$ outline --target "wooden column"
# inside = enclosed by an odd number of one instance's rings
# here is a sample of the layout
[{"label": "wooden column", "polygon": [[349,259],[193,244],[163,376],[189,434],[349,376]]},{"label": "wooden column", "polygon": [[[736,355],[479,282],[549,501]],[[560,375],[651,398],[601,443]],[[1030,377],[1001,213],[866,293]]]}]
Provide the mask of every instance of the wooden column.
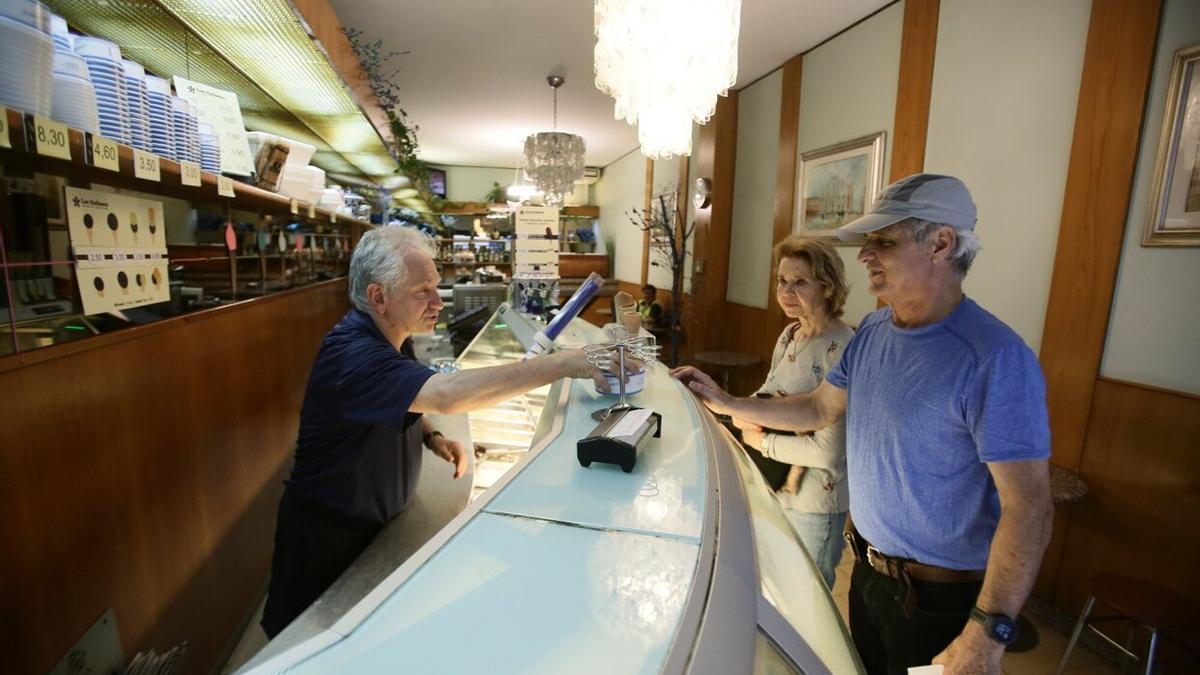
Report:
[{"label": "wooden column", "polygon": [[[646,159],[644,192],[643,217],[649,222],[651,215],[651,203],[653,196],[654,162],[651,158]],[[650,231],[645,229],[643,236],[643,241],[641,275],[641,284],[643,288],[648,282]],[[641,298],[640,288],[639,293],[635,294],[635,298]],[[619,316],[615,319],[619,321]]]},{"label": "wooden column", "polygon": [[698,176],[712,179],[711,206],[696,211],[696,225],[692,293],[692,310],[687,318],[688,353],[724,347],[721,317],[726,313],[726,291],[728,276],[737,134],[738,92],[730,91],[728,97],[718,97],[715,115],[700,130],[693,156],[698,165]]},{"label": "wooden column", "polygon": [[905,0],[899,70],[893,129],[892,153],[889,183],[924,170],[924,165],[939,14],[940,0]]},{"label": "wooden column", "polygon": [[[1060,225],[1040,357],[1046,378],[1054,464],[1073,470],[1078,470],[1089,423],[1089,415],[1109,321],[1116,272],[1121,252],[1148,86],[1150,79],[1161,11],[1161,0],[1093,0]],[[1060,512],[1036,590],[1042,596],[1054,586],[1066,533],[1066,518]]]},{"label": "wooden column", "polygon": [[[796,55],[784,63],[782,70],[782,80],[779,133],[772,242],[777,243],[792,233],[794,225],[795,199],[797,173],[799,118],[803,55]],[[774,300],[777,269],[773,263],[768,280],[767,296],[768,300],[766,333],[773,340],[789,321],[779,306]]]}]

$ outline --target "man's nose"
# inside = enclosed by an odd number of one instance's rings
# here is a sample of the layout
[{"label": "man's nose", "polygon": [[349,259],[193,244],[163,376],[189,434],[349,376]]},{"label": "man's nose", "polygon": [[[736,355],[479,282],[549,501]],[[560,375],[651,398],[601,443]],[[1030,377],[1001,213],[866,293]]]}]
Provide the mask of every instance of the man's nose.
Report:
[{"label": "man's nose", "polygon": [[858,253],[857,258],[858,262],[867,262],[867,259],[875,255],[874,245],[869,241],[862,245]]}]

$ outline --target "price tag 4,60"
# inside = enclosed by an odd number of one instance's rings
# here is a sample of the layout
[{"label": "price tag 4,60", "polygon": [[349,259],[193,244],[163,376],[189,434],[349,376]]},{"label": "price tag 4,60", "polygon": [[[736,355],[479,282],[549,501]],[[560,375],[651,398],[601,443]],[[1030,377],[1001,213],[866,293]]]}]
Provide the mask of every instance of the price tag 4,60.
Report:
[{"label": "price tag 4,60", "polygon": [[67,160],[71,160],[68,126],[41,116],[34,116],[34,138],[36,142],[36,151],[40,155]]},{"label": "price tag 4,60", "polygon": [[8,112],[6,108],[0,105],[0,148],[12,148],[11,142],[9,136],[10,130],[8,120]]},{"label": "price tag 4,60", "polygon": [[218,176],[217,179],[218,195],[231,198],[235,197],[233,182],[231,178],[224,176]]},{"label": "price tag 4,60", "polygon": [[158,156],[151,153],[142,151],[137,149],[133,149],[134,171],[135,177],[155,182],[161,182],[160,166]]},{"label": "price tag 4,60", "polygon": [[187,161],[180,161],[181,184],[185,186],[199,187],[201,184],[201,169],[198,163]]},{"label": "price tag 4,60", "polygon": [[108,139],[95,135],[91,135],[92,151],[92,162],[94,166],[116,172],[119,172],[119,152],[117,143]]}]

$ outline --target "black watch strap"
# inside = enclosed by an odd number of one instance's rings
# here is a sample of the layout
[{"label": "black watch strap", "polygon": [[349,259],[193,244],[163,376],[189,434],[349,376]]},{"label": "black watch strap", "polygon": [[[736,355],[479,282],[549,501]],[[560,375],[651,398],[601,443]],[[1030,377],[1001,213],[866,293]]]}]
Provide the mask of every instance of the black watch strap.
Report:
[{"label": "black watch strap", "polygon": [[991,614],[974,605],[971,610],[970,619],[977,621],[983,625],[986,633],[993,640],[1004,645],[1011,645],[1015,640],[1017,635],[1016,620],[1003,614]]},{"label": "black watch strap", "polygon": [[424,434],[423,439],[423,444],[427,447],[432,448],[431,444],[433,439],[435,436],[444,438],[443,434],[439,431],[432,431]]}]

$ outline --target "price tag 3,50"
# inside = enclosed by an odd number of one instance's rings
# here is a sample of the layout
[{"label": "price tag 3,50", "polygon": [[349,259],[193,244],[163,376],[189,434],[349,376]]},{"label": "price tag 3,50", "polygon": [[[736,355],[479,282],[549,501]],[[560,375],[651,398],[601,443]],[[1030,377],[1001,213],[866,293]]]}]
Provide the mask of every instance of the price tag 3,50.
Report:
[{"label": "price tag 3,50", "polygon": [[181,184],[185,186],[199,187],[201,184],[201,169],[198,163],[187,161],[180,161]]},{"label": "price tag 3,50", "polygon": [[224,176],[218,176],[217,178],[218,196],[233,198],[235,197],[233,182],[231,178]]},{"label": "price tag 3,50", "polygon": [[0,148],[12,148],[11,142],[9,137],[10,129],[8,121],[8,112],[6,108],[0,105]]},{"label": "price tag 3,50", "polygon": [[133,148],[134,172],[135,177],[159,183],[161,179],[159,159],[157,155]]},{"label": "price tag 3,50", "polygon": [[40,155],[67,160],[71,160],[68,126],[41,116],[33,116],[34,122],[34,139],[36,143],[36,151]]},{"label": "price tag 3,50", "polygon": [[95,135],[91,135],[92,158],[92,162],[94,166],[119,173],[119,152],[117,143],[108,139]]}]

